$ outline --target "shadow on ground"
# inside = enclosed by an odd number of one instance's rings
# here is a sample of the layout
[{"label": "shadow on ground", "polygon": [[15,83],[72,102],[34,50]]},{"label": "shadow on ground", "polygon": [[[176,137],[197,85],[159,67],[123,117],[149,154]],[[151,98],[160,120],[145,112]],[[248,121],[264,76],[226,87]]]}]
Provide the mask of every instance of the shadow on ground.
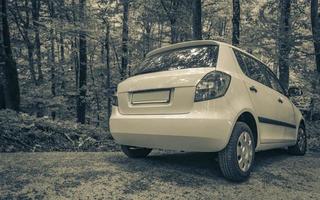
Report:
[{"label": "shadow on ground", "polygon": [[[187,186],[193,186],[202,185],[205,179],[201,180],[201,177],[214,179],[224,184],[231,184],[224,179],[219,168],[218,157],[218,153],[202,153],[172,152],[168,153],[160,151],[152,154],[146,158],[142,159],[131,159],[124,156],[120,158],[111,157],[107,158],[107,162],[113,163],[121,168],[121,169],[130,173],[142,173],[149,172],[146,174],[152,174],[152,178],[156,179],[160,179],[163,181],[175,182],[180,185]],[[263,168],[288,158],[290,155],[284,150],[279,149],[277,150],[273,150],[256,153],[255,162],[253,172],[259,171]],[[198,182],[193,180],[192,175],[197,176]],[[167,173],[161,173],[164,169]]]}]

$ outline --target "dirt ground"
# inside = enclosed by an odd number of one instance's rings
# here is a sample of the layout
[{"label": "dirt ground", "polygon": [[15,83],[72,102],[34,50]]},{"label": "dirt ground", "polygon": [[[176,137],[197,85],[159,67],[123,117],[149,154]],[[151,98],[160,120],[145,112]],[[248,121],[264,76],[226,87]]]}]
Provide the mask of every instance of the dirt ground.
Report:
[{"label": "dirt ground", "polygon": [[283,149],[257,153],[255,167],[251,177],[248,181],[240,184],[230,183],[223,178],[219,170],[216,154],[207,153],[184,153],[155,151],[147,159],[129,159],[119,152],[67,153],[63,152],[51,153],[0,153],[0,199],[320,199],[320,153],[309,152],[305,157],[290,156]]}]

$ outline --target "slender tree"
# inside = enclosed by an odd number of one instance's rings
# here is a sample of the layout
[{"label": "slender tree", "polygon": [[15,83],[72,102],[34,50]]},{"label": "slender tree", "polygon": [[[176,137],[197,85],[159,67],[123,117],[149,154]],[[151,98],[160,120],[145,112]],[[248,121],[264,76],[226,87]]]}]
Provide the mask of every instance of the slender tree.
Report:
[{"label": "slender tree", "polygon": [[[4,94],[5,96],[4,92],[3,87],[1,82],[0,85],[0,109],[5,109],[6,108],[5,103],[5,97]],[[1,78],[2,78],[1,74],[0,77]]]},{"label": "slender tree", "polygon": [[[54,4],[53,1],[49,1],[48,4],[48,10],[50,18],[51,18],[50,23],[51,26],[49,35],[50,37],[50,47],[48,50],[48,66],[50,66],[51,80],[51,93],[53,97],[56,97],[56,72],[55,65],[56,67],[55,58],[55,43],[54,36],[53,21],[55,14]],[[51,114],[52,120],[55,120],[56,116],[56,112],[52,110]]]},{"label": "slender tree", "polygon": [[79,92],[77,102],[77,122],[84,124],[85,123],[86,109],[86,96],[87,88],[86,90],[87,80],[87,49],[86,34],[84,30],[85,29],[84,24],[85,16],[85,12],[86,0],[80,0],[80,5],[79,16],[81,21],[80,22],[82,25],[79,35],[79,61],[80,59],[79,66],[79,86],[78,90]]},{"label": "slender tree", "polygon": [[106,56],[105,54],[106,60],[106,64],[107,70],[106,68],[107,74],[106,81],[106,85],[108,93],[107,105],[108,111],[108,117],[112,116],[111,115],[111,107],[112,109],[111,101],[111,97],[112,93],[111,88],[111,78],[110,61],[110,25],[108,21],[106,24],[105,47],[103,48],[105,48]]},{"label": "slender tree", "polygon": [[20,92],[18,78],[18,74],[16,64],[13,58],[12,54],[10,38],[10,34],[7,17],[7,0],[1,0],[0,17],[1,18],[0,23],[0,71],[2,71],[3,77],[3,82],[2,82],[5,104],[6,108],[14,110],[19,111],[20,105]]},{"label": "slender tree", "polygon": [[5,84],[4,80],[5,80],[3,72],[4,69],[6,64],[5,59],[5,54],[3,42],[3,16],[2,18],[3,12],[2,13],[3,7],[3,2],[2,1],[4,0],[1,0],[0,9],[0,109],[4,109],[6,108],[5,104],[5,100],[4,85]]},{"label": "slender tree", "polygon": [[43,80],[42,65],[41,46],[40,35],[39,24],[40,12],[41,4],[40,0],[32,0],[32,15],[33,27],[35,34],[35,48],[37,59],[36,61],[38,73],[38,83],[41,83]]},{"label": "slender tree", "polygon": [[232,26],[232,43],[233,45],[238,46],[240,42],[240,0],[233,0],[233,9]]},{"label": "slender tree", "polygon": [[312,28],[313,42],[314,46],[315,60],[316,64],[317,72],[320,73],[320,22],[318,10],[319,9],[318,0],[311,0],[311,20]]},{"label": "slender tree", "polygon": [[121,75],[121,79],[123,80],[125,79],[127,75],[128,59],[128,25],[129,7],[129,0],[122,0],[123,8],[123,12],[122,31],[122,50],[121,65],[121,69],[120,73]]},{"label": "slender tree", "polygon": [[281,83],[285,89],[287,89],[289,84],[289,55],[291,50],[290,31],[291,27],[290,26],[290,16],[291,4],[291,0],[280,0],[279,3],[280,15],[279,22],[278,43],[278,51],[279,55],[278,59],[279,67],[279,78]]},{"label": "slender tree", "polygon": [[181,1],[177,0],[171,0],[167,2],[166,0],[161,0],[161,4],[163,8],[166,13],[168,20],[169,18],[170,25],[170,29],[171,43],[177,43],[178,41],[178,29],[177,22],[178,8],[180,7],[181,3]]},{"label": "slender tree", "polygon": [[202,38],[202,15],[201,0],[194,0],[192,1],[193,3],[192,7],[193,11],[193,39],[197,40],[201,40]]}]

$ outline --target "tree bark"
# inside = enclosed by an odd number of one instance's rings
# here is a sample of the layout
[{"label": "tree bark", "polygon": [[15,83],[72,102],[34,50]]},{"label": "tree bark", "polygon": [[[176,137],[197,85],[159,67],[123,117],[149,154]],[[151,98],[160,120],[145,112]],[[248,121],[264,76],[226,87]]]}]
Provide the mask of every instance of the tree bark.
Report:
[{"label": "tree bark", "polygon": [[82,23],[82,25],[79,36],[79,58],[80,62],[79,67],[79,87],[78,89],[79,93],[77,103],[77,122],[83,124],[85,123],[86,109],[86,94],[87,88],[86,90],[87,76],[87,49],[86,34],[84,30],[85,10],[85,8],[86,0],[80,0],[80,23]]},{"label": "tree bark", "polygon": [[0,51],[1,58],[0,63],[2,69],[0,69],[3,73],[3,83],[2,83],[5,102],[6,108],[14,110],[19,111],[20,107],[20,90],[19,86],[18,77],[17,67],[12,55],[11,45],[10,38],[10,34],[7,17],[7,0],[1,0],[0,16],[1,20],[0,27],[1,40],[0,45],[1,46]]},{"label": "tree bark", "polygon": [[111,111],[112,107],[111,102],[111,96],[113,95],[112,92],[113,92],[111,89],[111,78],[110,61],[110,27],[109,23],[107,23],[105,40],[105,44],[106,60],[106,67],[107,75],[106,80],[107,94],[107,105],[108,119],[111,115]]},{"label": "tree bark", "polygon": [[167,5],[166,2],[167,1],[161,0],[161,3],[164,10],[165,11],[170,23],[170,29],[171,43],[173,44],[178,42],[178,38],[177,23],[177,12],[181,2],[178,0],[170,0],[170,5]]},{"label": "tree bark", "polygon": [[288,89],[289,83],[289,55],[291,50],[290,31],[290,18],[291,0],[280,0],[279,3],[280,12],[279,27],[278,49],[279,55],[278,61],[279,65],[279,78],[282,85],[285,89]]},{"label": "tree bark", "polygon": [[202,40],[202,15],[201,0],[193,0],[193,6],[192,4],[193,12],[193,39],[198,40]]},{"label": "tree bark", "polygon": [[176,20],[177,19],[174,18],[170,19],[170,30],[171,40],[171,44],[177,43],[178,42],[177,29]]},{"label": "tree bark", "polygon": [[240,0],[233,0],[233,9],[232,28],[232,44],[236,46],[238,46],[240,42]]},{"label": "tree bark", "polygon": [[[50,30],[50,49],[48,55],[48,65],[50,66],[51,80],[51,92],[53,99],[56,95],[56,74],[55,65],[56,67],[55,58],[55,49],[54,30],[52,27]],[[50,1],[49,4],[48,9],[49,7],[49,14],[51,18],[51,28],[53,25],[53,19],[55,14],[54,5],[52,1]],[[57,112],[53,111],[51,113],[52,120],[55,120],[56,118],[56,113]]]},{"label": "tree bark", "polygon": [[2,83],[0,83],[0,110],[3,109],[5,109],[6,108],[5,103],[4,89],[2,85]]},{"label": "tree bark", "polygon": [[36,59],[38,74],[38,83],[41,83],[43,80],[42,66],[41,47],[40,37],[39,26],[40,8],[41,4],[40,0],[32,0],[32,16],[33,26],[35,34],[35,45],[37,60]]},{"label": "tree bark", "polygon": [[318,5],[318,0],[311,0],[311,17],[312,31],[314,48],[315,58],[317,72],[320,73],[320,23],[318,10],[319,6]]},{"label": "tree bark", "polygon": [[[60,59],[61,77],[61,89],[64,90],[65,90],[65,83],[66,85],[65,78],[65,47],[64,40],[65,34],[63,33],[64,27],[64,14],[61,13],[59,17],[60,17],[61,22],[60,25],[60,29],[61,31],[59,35],[60,36],[59,40],[60,48]],[[63,8],[61,9],[65,9],[65,2],[64,0],[60,0],[61,5],[59,5]]]},{"label": "tree bark", "polygon": [[[32,82],[36,85],[38,85],[36,74],[34,67],[34,60],[33,56],[34,52],[34,43],[32,43],[29,35],[30,23],[30,17],[29,4],[29,0],[25,0],[24,7],[25,5],[25,21],[23,24],[23,34],[24,40],[26,44],[27,48],[28,60],[29,69],[31,77]],[[20,17],[21,19],[22,22],[22,17]],[[20,25],[18,24],[17,24],[18,26]]]},{"label": "tree bark", "polygon": [[129,0],[122,0],[123,6],[123,14],[122,39],[122,50],[121,65],[121,69],[120,73],[121,77],[121,81],[125,79],[127,75],[128,61],[128,24],[129,6]]}]

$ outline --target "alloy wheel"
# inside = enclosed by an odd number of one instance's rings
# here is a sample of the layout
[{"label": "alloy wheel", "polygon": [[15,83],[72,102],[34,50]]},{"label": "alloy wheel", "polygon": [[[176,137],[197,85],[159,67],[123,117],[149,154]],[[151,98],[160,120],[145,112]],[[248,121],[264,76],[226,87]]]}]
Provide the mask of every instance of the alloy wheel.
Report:
[{"label": "alloy wheel", "polygon": [[252,163],[253,153],[253,143],[249,133],[247,132],[242,132],[239,137],[238,139],[237,146],[237,157],[239,168],[244,172],[248,171]]},{"label": "alloy wheel", "polygon": [[304,151],[304,149],[306,145],[305,146],[306,140],[306,135],[303,129],[301,128],[299,128],[298,132],[298,136],[297,140],[298,148],[301,150],[299,151]]}]

